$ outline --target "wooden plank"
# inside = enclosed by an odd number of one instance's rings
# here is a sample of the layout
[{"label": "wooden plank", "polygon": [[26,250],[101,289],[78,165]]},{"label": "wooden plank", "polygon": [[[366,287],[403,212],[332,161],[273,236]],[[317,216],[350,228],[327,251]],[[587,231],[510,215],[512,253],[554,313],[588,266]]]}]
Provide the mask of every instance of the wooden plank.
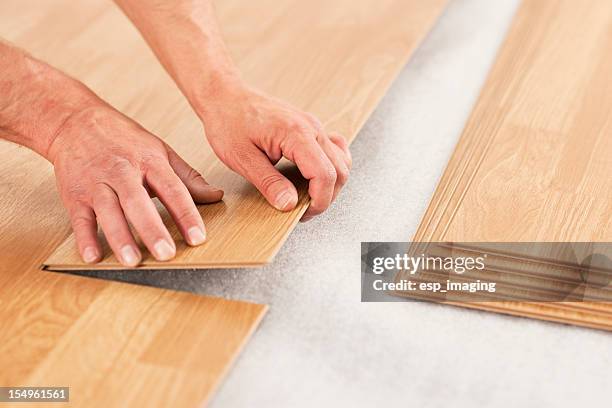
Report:
[{"label": "wooden plank", "polygon": [[[266,306],[112,282],[99,282],[91,279],[67,275],[55,279],[41,279],[41,285],[54,284],[44,290],[42,303],[20,301],[16,302],[12,316],[3,310],[0,358],[7,369],[0,374],[0,383],[6,386],[41,386],[58,385],[70,387],[70,399],[73,406],[199,406],[210,398],[264,314]],[[31,288],[25,284],[21,292],[28,293]],[[38,271],[39,275],[52,274]]]},{"label": "wooden plank", "polygon": [[[2,200],[0,211],[0,352],[0,385],[5,386],[68,386],[72,406],[197,406],[209,399],[266,311],[265,305],[225,300],[140,286],[40,271],[41,262],[69,235],[69,222],[55,190],[52,167],[28,149],[0,140],[0,193]],[[85,68],[101,61],[87,60],[87,52],[79,60],[72,51],[79,47],[79,31],[101,24],[96,20],[110,11],[111,2],[29,1],[0,1],[0,36],[20,43],[36,53],[63,62],[63,68],[73,69],[86,60]]]},{"label": "wooden plank", "polygon": [[[579,2],[568,0],[524,0],[490,75],[413,240],[422,242],[441,241],[468,242],[564,242],[581,241],[612,242],[612,180],[609,176],[612,165],[612,84],[609,77],[612,65],[612,3],[606,0]],[[546,303],[492,302],[482,303],[454,302],[456,305],[612,330],[612,303]]]},{"label": "wooden plank", "polygon": [[[464,274],[449,274],[449,271],[440,265],[432,264],[420,268],[417,274],[404,270],[399,273],[396,281],[403,279],[419,282],[438,282],[445,288],[448,279],[469,284],[480,282],[494,282],[497,289],[493,292],[480,291],[468,293],[451,291],[431,295],[446,301],[459,300],[486,301],[501,300],[556,302],[589,300],[595,302],[612,301],[612,289],[606,282],[612,274],[612,270],[598,270],[577,265],[567,265],[544,262],[534,258],[522,258],[477,250],[467,251],[455,245],[450,246],[445,243],[430,243],[425,250],[409,251],[418,256],[424,253],[427,257],[443,259],[465,259],[486,256],[482,269],[473,269]],[[604,312],[610,308],[597,304],[592,305],[591,309],[600,309]],[[591,285],[585,285],[584,278],[587,274]],[[426,295],[427,291],[416,290],[415,293]],[[608,316],[612,325],[612,313]],[[579,303],[576,307],[583,307]]]},{"label": "wooden plank", "polygon": [[[157,262],[143,249],[144,258],[141,268],[239,267],[260,265],[270,262],[309,205],[305,185],[293,168],[286,169],[299,186],[300,197],[297,209],[283,214],[270,207],[255,189],[220,163],[205,141],[201,124],[173,83],[164,72],[135,30],[119,11],[102,0],[90,0],[86,2],[64,2],[62,12],[40,17],[32,30],[22,30],[12,40],[33,50],[34,54],[78,77],[115,106],[167,141],[181,155],[211,182],[225,189],[224,202],[199,207],[207,227],[208,242],[198,247],[187,247],[164,210],[164,219],[177,243],[178,255],[172,262]],[[265,0],[254,2],[242,0],[217,1],[218,16],[231,52],[245,77],[250,83],[318,116],[328,129],[338,131],[352,140],[414,50],[443,10],[448,0],[339,0],[335,1]],[[51,270],[90,269],[123,269],[109,250],[101,263],[91,267],[81,261],[71,235],[45,263]],[[47,48],[51,42],[62,44],[61,52]],[[53,33],[53,38],[41,38],[41,32]],[[74,15],[89,16],[76,22]]]}]

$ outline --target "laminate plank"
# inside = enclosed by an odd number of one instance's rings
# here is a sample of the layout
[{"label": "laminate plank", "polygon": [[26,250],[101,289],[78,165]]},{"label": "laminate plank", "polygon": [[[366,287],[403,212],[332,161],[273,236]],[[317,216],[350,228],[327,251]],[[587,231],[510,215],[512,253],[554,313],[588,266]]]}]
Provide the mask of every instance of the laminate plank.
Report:
[{"label": "laminate plank", "polygon": [[[219,162],[205,141],[201,124],[184,99],[135,30],[117,9],[102,5],[103,0],[89,0],[86,5],[66,2],[62,16],[57,13],[39,19],[40,24],[30,30],[19,30],[13,41],[33,50],[34,54],[64,69],[89,85],[104,98],[166,141],[213,184],[225,189],[224,202],[199,207],[207,227],[208,242],[198,247],[190,247],[185,244],[166,211],[161,208],[164,220],[177,244],[177,256],[172,262],[158,262],[143,249],[143,261],[140,267],[145,269],[246,267],[261,265],[271,261],[308,206],[305,183],[288,163],[280,164],[298,185],[299,203],[292,212],[282,213],[269,206],[254,188]],[[232,55],[249,83],[318,116],[327,128],[338,131],[351,141],[380,100],[409,57],[445,7],[447,0],[344,0],[332,1],[267,0],[261,1],[228,0],[216,2],[219,20]],[[109,251],[98,265],[84,264],[76,251],[74,237],[70,236],[44,263],[50,270],[90,269],[124,269]],[[51,32],[64,46],[61,53],[48,51],[45,40],[39,38],[42,32]],[[87,24],[72,19],[83,9],[90,20]]]},{"label": "laminate plank", "polygon": [[47,355],[23,381],[29,385],[68,384],[71,388],[71,399],[76,406],[199,406],[209,399],[265,312],[265,306],[150,288],[111,283],[67,330],[65,334]]},{"label": "laminate plank", "polygon": [[[584,300],[596,302],[612,301],[612,288],[598,285],[584,285],[583,277],[588,273],[589,282],[604,284],[611,274],[609,269],[593,269],[579,265],[562,265],[529,258],[523,259],[511,256],[490,253],[485,251],[487,257],[483,268],[471,270],[468,274],[449,274],[448,270],[436,265],[431,265],[421,270],[415,275],[407,271],[401,271],[396,280],[403,279],[415,281],[433,281],[441,283],[445,288],[447,279],[457,282],[474,283],[478,281],[496,283],[496,292],[471,293],[462,299],[470,298],[477,302],[480,298],[485,301],[498,300],[549,301],[573,301]],[[478,250],[467,251],[459,247],[431,243],[425,252],[428,257],[435,257],[440,259],[478,257],[484,254]],[[446,300],[453,300],[456,294],[461,296],[462,292],[449,291],[438,295],[431,295]],[[611,312],[607,305],[597,303],[588,308]],[[612,322],[612,312],[609,316]]]},{"label": "laminate plank", "polygon": [[[413,240],[422,241],[483,242],[481,249],[486,251],[486,242],[612,242],[612,180],[609,176],[612,165],[612,84],[609,77],[612,65],[612,3],[605,0],[578,2],[567,0],[524,0],[474,109]],[[592,310],[604,311],[612,317],[612,303],[590,303],[452,302],[456,305],[612,330],[611,317],[604,322]],[[516,255],[528,258],[534,254],[524,253]]]},{"label": "laminate plank", "polygon": [[[493,70],[416,234],[415,239],[425,242],[434,238],[462,241],[517,242],[528,241],[608,241],[612,236],[612,222],[610,215],[611,178],[603,176],[612,169],[612,141],[612,85],[608,78],[612,61],[609,50],[612,45],[612,29],[609,2],[595,1],[581,6],[569,1],[535,1],[525,0]],[[590,26],[581,32],[581,24]]]}]

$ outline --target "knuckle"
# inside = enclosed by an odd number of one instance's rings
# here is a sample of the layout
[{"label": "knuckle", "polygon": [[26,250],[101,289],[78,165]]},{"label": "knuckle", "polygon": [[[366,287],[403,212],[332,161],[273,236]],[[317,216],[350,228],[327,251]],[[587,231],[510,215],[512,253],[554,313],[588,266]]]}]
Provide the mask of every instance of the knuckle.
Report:
[{"label": "knuckle", "polygon": [[121,189],[119,194],[121,202],[130,207],[134,206],[138,206],[143,200],[143,198],[149,198],[148,194],[145,187],[142,185],[138,185],[140,186],[127,188],[125,190]]},{"label": "knuckle", "polygon": [[260,181],[260,187],[263,193],[267,195],[272,193],[274,189],[279,183],[283,183],[284,181],[282,176],[278,174],[273,174],[273,173],[264,176]]},{"label": "knuckle", "polygon": [[108,173],[112,176],[123,176],[129,173],[133,168],[132,164],[128,160],[120,158],[115,160],[109,164]]},{"label": "knuckle", "polygon": [[337,175],[337,183],[341,185],[344,185],[348,180],[350,173],[347,167],[341,166],[340,168],[336,169]]},{"label": "knuckle", "polygon": [[72,222],[73,229],[80,229],[88,227],[91,225],[92,219],[89,217],[82,214],[76,214],[71,217],[71,224]]},{"label": "knuckle", "polygon": [[77,200],[79,198],[84,195],[85,189],[83,185],[76,183],[78,184],[74,184],[67,186],[64,190],[64,194],[65,192],[66,196],[72,198],[73,200]]},{"label": "knuckle", "polygon": [[116,201],[114,197],[112,195],[100,192],[96,192],[93,197],[93,201],[94,207],[101,208],[109,208],[114,206]]},{"label": "knuckle", "polygon": [[188,181],[194,181],[203,178],[201,174],[197,171],[194,169],[190,167],[188,171],[188,173],[186,177]]},{"label": "knuckle", "polygon": [[171,199],[177,199],[182,196],[185,192],[185,190],[182,186],[181,184],[175,183],[168,183],[165,188],[165,194]]},{"label": "knuckle", "polygon": [[287,133],[297,135],[303,137],[314,137],[317,133],[313,127],[308,121],[296,119],[292,118],[285,121],[283,127]]},{"label": "knuckle", "polygon": [[141,153],[140,162],[144,167],[154,167],[163,164],[168,163],[167,149],[171,149],[163,141],[156,138],[154,138],[152,142],[153,142],[153,148]]},{"label": "knuckle", "polygon": [[331,166],[327,167],[321,171],[320,177],[322,181],[326,184],[331,184],[331,185],[335,184],[335,183],[337,179],[337,174],[336,169]]},{"label": "knuckle", "polygon": [[353,161],[351,155],[349,155],[351,154],[347,155],[347,166],[349,170],[351,170],[353,165]]},{"label": "knuckle", "polygon": [[99,173],[96,178],[102,180],[107,180],[109,184],[114,185],[121,185],[126,182],[124,181],[133,178],[137,178],[138,174],[135,168],[129,160],[123,159],[119,159],[108,164],[106,169],[103,170],[103,173]]},{"label": "knuckle", "polygon": [[88,205],[89,199],[88,201],[86,189],[80,185],[75,185],[63,189],[60,193],[63,201],[65,205],[70,207],[77,208],[84,205]]},{"label": "knuckle", "polygon": [[158,195],[172,198],[176,198],[182,194],[184,190],[184,185],[182,181],[175,175],[166,173],[166,175],[162,177],[157,178],[155,185],[155,189]]},{"label": "knuckle", "polygon": [[171,191],[173,189],[174,185],[174,181],[172,179],[172,181],[165,179],[166,178],[162,179],[161,178],[156,181],[155,187],[163,193],[167,193]]},{"label": "knuckle", "polygon": [[136,209],[142,206],[142,202],[141,197],[130,192],[120,199],[121,205],[121,206],[127,210],[131,210]]},{"label": "knuckle", "polygon": [[330,138],[335,141],[338,145],[339,144],[346,146],[347,144],[346,140],[343,136],[336,132],[331,132],[330,134]]},{"label": "knuckle", "polygon": [[315,136],[316,141],[321,145],[326,142],[326,137],[324,133],[320,132],[318,132]]},{"label": "knuckle", "polygon": [[181,208],[177,210],[174,217],[177,223],[181,224],[185,223],[189,223],[193,221],[196,217],[195,218],[194,210],[191,208],[187,207],[185,208]]},{"label": "knuckle", "polygon": [[283,124],[283,127],[287,130],[291,132],[297,132],[301,131],[303,127],[299,121],[292,118],[288,119],[286,119]]}]

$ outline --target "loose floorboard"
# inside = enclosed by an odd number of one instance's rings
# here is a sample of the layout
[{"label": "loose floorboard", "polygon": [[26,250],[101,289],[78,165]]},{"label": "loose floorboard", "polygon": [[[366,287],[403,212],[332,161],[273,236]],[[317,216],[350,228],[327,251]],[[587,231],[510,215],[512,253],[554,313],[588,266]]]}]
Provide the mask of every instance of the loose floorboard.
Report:
[{"label": "loose floorboard", "polygon": [[[196,248],[186,246],[166,213],[162,210],[166,223],[177,241],[178,255],[172,262],[156,262],[146,251],[141,269],[246,267],[261,265],[271,261],[308,206],[309,201],[304,183],[291,167],[287,171],[299,186],[300,198],[296,209],[288,213],[281,213],[272,208],[252,186],[223,166],[216,158],[205,141],[201,124],[186,102],[138,34],[122,14],[105,0],[90,0],[85,2],[63,2],[62,11],[37,12],[34,19],[21,19],[26,29],[13,22],[14,41],[82,80],[115,106],[164,139],[212,183],[223,188],[226,193],[222,203],[200,207],[208,232],[208,242]],[[338,131],[351,141],[384,94],[411,54],[442,12],[448,0],[339,0],[335,1],[265,0],[254,2],[242,0],[224,0],[216,3],[221,26],[235,60],[250,83],[319,117],[328,129]],[[50,270],[91,269],[123,269],[109,250],[102,262],[93,266],[82,263],[71,235],[45,263]],[[61,43],[61,52],[51,51],[46,46]],[[73,19],[73,15],[82,15],[84,19]]]},{"label": "loose floorboard", "polygon": [[[477,103],[415,235],[413,241],[496,242],[607,242],[612,241],[612,120],[612,52],[612,3],[607,0],[580,2],[569,0],[524,0]],[[501,302],[476,303],[454,302],[462,306],[612,330],[612,303],[535,303]]]}]

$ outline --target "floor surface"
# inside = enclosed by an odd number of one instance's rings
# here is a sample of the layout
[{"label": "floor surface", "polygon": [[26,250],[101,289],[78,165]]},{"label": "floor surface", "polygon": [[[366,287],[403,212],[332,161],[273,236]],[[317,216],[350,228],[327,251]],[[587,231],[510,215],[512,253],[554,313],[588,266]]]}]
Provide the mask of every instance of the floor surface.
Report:
[{"label": "floor surface", "polygon": [[398,79],[353,145],[354,166],[351,179],[338,201],[324,216],[297,227],[273,263],[260,269],[232,270],[100,272],[87,274],[169,288],[269,304],[271,309],[211,404],[220,407],[268,406],[373,406],[384,402],[390,406],[410,405],[422,407],[495,405],[500,406],[600,406],[607,400],[612,379],[612,341],[609,334],[593,330],[425,303],[360,303],[360,241],[404,241],[412,237],[475,100],[519,0],[454,0],[445,15]]}]

